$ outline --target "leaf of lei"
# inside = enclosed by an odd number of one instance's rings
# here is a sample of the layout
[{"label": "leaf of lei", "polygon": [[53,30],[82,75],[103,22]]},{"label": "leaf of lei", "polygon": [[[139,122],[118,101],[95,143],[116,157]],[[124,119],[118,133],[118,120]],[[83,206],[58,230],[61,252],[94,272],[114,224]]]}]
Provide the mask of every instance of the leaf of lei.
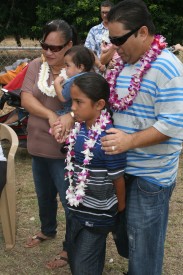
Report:
[{"label": "leaf of lei", "polygon": [[[44,94],[45,94],[50,97],[55,97],[56,95],[56,94],[53,83],[49,86],[48,85],[47,81],[49,77],[50,69],[48,64],[46,61],[42,63],[41,66],[39,74],[38,85],[39,90]],[[67,77],[66,72],[64,67],[63,69],[61,69],[59,76],[61,76],[65,79],[67,79]]]},{"label": "leaf of lei", "polygon": [[89,165],[93,157],[92,151],[98,138],[102,131],[106,129],[107,124],[111,123],[111,119],[110,115],[106,110],[102,110],[100,117],[96,121],[94,126],[93,124],[91,128],[88,132],[88,139],[84,142],[83,146],[84,150],[81,152],[84,154],[84,158],[82,166],[83,168],[77,175],[77,181],[75,187],[73,184],[74,166],[73,159],[75,156],[74,151],[74,147],[78,133],[80,132],[81,127],[81,123],[75,122],[75,126],[69,135],[66,141],[68,150],[66,158],[66,162],[67,164],[65,169],[67,170],[66,175],[65,173],[65,178],[69,180],[69,187],[66,192],[66,198],[69,204],[76,207],[82,202],[85,195],[85,189],[87,185],[88,181],[89,173],[85,165]]}]

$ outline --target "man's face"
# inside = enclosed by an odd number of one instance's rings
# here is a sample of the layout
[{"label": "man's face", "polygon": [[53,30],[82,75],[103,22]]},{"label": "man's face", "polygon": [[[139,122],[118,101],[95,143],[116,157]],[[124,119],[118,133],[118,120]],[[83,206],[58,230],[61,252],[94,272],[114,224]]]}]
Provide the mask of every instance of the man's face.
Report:
[{"label": "man's face", "polygon": [[107,18],[107,14],[108,14],[111,8],[112,7],[101,7],[101,17],[104,23],[107,23],[108,22]]},{"label": "man's face", "polygon": [[[138,31],[129,36],[127,40],[121,45],[117,46],[117,51],[123,61],[130,64],[133,64],[138,61],[140,57],[142,52],[142,48],[143,42],[141,35],[139,35],[141,28]],[[131,31],[133,30],[126,30],[123,24],[119,22],[109,22],[108,25],[109,32],[109,36],[113,38],[116,37],[122,37]]]}]

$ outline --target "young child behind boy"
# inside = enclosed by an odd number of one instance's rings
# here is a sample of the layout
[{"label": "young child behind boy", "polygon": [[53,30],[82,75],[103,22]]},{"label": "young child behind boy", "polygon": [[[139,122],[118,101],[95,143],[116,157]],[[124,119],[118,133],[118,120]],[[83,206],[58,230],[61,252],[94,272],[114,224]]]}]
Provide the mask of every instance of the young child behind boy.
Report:
[{"label": "young child behind boy", "polygon": [[84,73],[87,72],[91,71],[93,67],[95,62],[95,58],[93,53],[87,48],[83,46],[79,45],[78,46],[74,46],[67,51],[64,56],[64,59],[66,75],[69,78],[67,79],[62,76],[59,76],[55,79],[54,84],[55,91],[59,100],[63,103],[61,109],[57,111],[58,115],[62,115],[69,112],[71,107],[72,101],[71,102],[70,92],[70,88],[75,78]]},{"label": "young child behind boy", "polygon": [[106,239],[109,232],[113,231],[117,223],[117,214],[125,209],[125,184],[123,175],[126,164],[126,154],[108,155],[101,149],[101,137],[106,136],[106,130],[112,127],[112,121],[108,104],[110,91],[107,81],[99,74],[90,72],[79,76],[74,81],[71,87],[72,109],[76,121],[73,130],[71,130],[66,142],[68,145],[68,150],[66,158],[66,181],[68,178],[69,186],[66,195],[68,202],[69,213],[68,220],[68,257],[72,275],[81,275],[90,274],[101,275],[103,270],[105,261]]}]

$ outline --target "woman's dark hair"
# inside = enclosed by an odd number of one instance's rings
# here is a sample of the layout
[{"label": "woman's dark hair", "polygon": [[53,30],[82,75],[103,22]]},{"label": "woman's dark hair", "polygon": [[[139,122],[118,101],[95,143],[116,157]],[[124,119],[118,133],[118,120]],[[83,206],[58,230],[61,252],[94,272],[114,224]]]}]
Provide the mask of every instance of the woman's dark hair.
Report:
[{"label": "woman's dark hair", "polygon": [[95,58],[93,52],[89,49],[81,45],[77,45],[79,46],[73,46],[72,48],[68,49],[64,55],[65,56],[67,56],[68,55],[72,57],[72,60],[75,65],[79,68],[82,64],[84,66],[84,70],[82,71],[89,72],[93,67],[95,62]]},{"label": "woman's dark hair", "polygon": [[89,72],[84,74],[83,74],[74,79],[73,85],[76,85],[82,92],[83,93],[94,102],[96,102],[100,100],[100,99],[104,99],[106,103],[105,107],[111,114],[112,115],[109,105],[109,101],[110,91],[109,85],[105,78],[99,74],[94,72]]},{"label": "woman's dark hair", "polygon": [[66,43],[69,43],[69,41],[72,41],[74,46],[78,44],[78,40],[76,28],[74,26],[70,26],[66,21],[60,19],[56,19],[48,22],[47,22],[43,29],[43,42],[51,32],[61,32],[64,38]]},{"label": "woman's dark hair", "polygon": [[155,33],[155,27],[150,13],[146,5],[143,1],[139,0],[125,0],[120,2],[114,6],[112,8],[109,12],[107,16],[108,20],[108,22],[119,22],[123,24],[126,30],[133,30],[137,28],[142,26],[146,26],[148,29],[150,35],[154,35]]}]

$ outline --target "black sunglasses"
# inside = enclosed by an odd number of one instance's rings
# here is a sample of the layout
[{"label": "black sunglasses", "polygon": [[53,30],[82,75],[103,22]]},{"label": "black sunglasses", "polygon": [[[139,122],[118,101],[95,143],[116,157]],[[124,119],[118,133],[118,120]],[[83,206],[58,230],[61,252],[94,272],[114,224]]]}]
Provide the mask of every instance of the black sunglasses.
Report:
[{"label": "black sunglasses", "polygon": [[122,36],[118,37],[113,37],[109,36],[110,42],[115,45],[118,46],[122,45],[123,44],[127,41],[129,37],[139,30],[141,27],[139,27],[135,29]]},{"label": "black sunglasses", "polygon": [[44,42],[43,42],[41,39],[40,44],[42,48],[42,49],[47,51],[49,48],[51,52],[58,52],[62,50],[68,43],[68,42],[63,45],[57,45],[59,46],[53,45],[49,45]]}]

